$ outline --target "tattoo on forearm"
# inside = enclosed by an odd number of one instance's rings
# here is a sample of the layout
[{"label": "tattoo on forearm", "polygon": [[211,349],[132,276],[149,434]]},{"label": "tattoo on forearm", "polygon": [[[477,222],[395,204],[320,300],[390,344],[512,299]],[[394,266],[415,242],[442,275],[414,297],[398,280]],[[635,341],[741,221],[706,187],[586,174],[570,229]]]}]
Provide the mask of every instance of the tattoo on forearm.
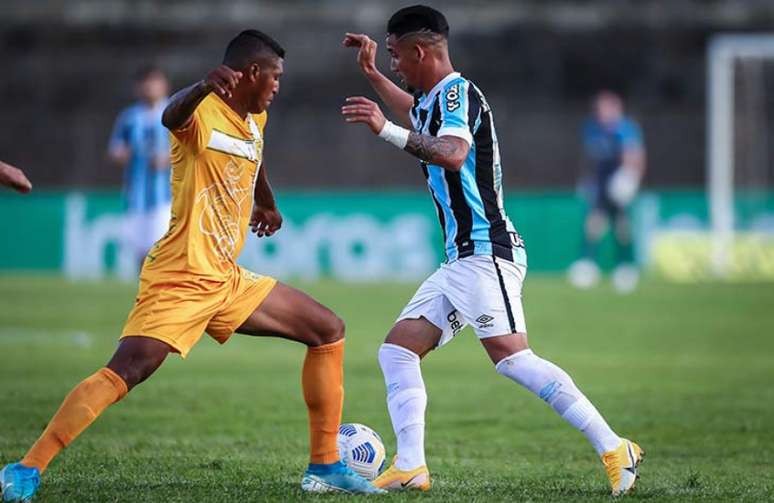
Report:
[{"label": "tattoo on forearm", "polygon": [[455,141],[445,137],[435,137],[414,132],[410,132],[407,143],[404,150],[417,157],[422,161],[435,163],[453,156],[459,147]]}]

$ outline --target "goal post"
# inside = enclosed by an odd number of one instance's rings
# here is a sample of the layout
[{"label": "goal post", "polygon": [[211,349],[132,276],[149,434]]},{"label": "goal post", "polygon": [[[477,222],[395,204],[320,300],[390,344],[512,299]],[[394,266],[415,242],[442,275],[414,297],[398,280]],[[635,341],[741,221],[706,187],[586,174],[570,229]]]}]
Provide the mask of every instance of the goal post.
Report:
[{"label": "goal post", "polygon": [[[774,33],[760,34],[724,34],[713,37],[708,47],[707,94],[708,105],[707,122],[707,185],[711,234],[711,265],[715,276],[725,277],[729,269],[734,244],[736,217],[735,188],[737,184],[735,163],[738,153],[736,149],[736,104],[738,99],[737,84],[737,67],[740,61],[750,60],[774,62]],[[768,102],[764,99],[760,113],[767,125],[765,106]],[[765,153],[758,162],[771,163]],[[767,174],[773,167],[764,165],[761,169]],[[766,138],[766,142],[774,142],[774,138]],[[769,152],[768,144],[761,147]]]}]

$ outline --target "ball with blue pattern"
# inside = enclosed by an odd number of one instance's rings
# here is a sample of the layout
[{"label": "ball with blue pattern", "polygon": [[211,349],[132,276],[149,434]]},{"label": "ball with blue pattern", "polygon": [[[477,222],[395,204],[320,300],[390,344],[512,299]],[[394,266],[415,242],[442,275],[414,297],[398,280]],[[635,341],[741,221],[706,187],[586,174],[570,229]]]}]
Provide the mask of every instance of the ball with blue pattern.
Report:
[{"label": "ball with blue pattern", "polygon": [[380,436],[372,429],[364,425],[356,423],[346,423],[340,425],[337,440],[339,454],[343,462],[360,475],[369,480],[374,480],[379,474],[384,466],[386,455],[384,446]]}]

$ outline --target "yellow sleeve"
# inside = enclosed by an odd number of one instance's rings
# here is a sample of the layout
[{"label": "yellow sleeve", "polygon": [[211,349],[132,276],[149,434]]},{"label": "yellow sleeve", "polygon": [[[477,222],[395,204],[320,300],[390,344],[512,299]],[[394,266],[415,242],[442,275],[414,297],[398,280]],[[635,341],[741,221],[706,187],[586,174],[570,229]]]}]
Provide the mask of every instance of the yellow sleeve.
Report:
[{"label": "yellow sleeve", "polygon": [[210,129],[207,125],[208,109],[206,98],[196,109],[187,123],[180,128],[175,130],[171,130],[171,134],[177,138],[179,142],[195,152],[199,152],[205,148],[209,140]]}]

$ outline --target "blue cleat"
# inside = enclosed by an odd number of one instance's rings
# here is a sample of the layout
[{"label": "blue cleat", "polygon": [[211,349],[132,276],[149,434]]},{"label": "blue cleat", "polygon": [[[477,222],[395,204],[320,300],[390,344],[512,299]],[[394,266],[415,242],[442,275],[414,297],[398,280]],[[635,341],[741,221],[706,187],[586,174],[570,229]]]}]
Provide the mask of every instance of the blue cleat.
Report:
[{"label": "blue cleat", "polygon": [[367,480],[352,470],[344,462],[339,461],[328,464],[309,464],[301,483],[302,491],[320,493],[333,492],[372,494],[379,494],[387,492],[374,486]]},{"label": "blue cleat", "polygon": [[13,463],[5,466],[0,472],[0,490],[3,502],[29,502],[32,498],[37,490],[40,483],[40,474],[37,468],[31,467],[27,467],[19,463]]}]

